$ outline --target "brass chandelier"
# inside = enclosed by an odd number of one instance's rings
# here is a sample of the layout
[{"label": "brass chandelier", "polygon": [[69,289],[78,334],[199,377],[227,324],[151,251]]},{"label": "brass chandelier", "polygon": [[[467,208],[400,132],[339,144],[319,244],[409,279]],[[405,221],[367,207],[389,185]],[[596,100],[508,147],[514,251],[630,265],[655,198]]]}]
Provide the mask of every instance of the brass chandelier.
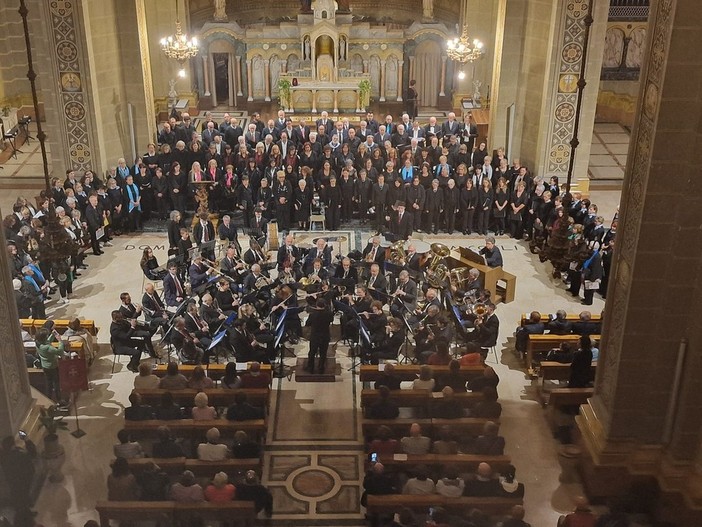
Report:
[{"label": "brass chandelier", "polygon": [[462,31],[461,36],[448,40],[446,44],[447,52],[447,56],[454,61],[462,63],[473,62],[481,57],[483,53],[483,43],[477,39],[470,39],[468,33],[468,28],[464,24]]},{"label": "brass chandelier", "polygon": [[183,65],[185,61],[197,56],[199,49],[198,40],[194,37],[188,38],[187,34],[183,33],[181,23],[179,19],[178,8],[178,0],[176,0],[176,18],[175,25],[176,29],[175,34],[162,38],[160,42],[161,48],[164,53],[168,58],[174,59],[182,66],[178,75],[182,77],[186,74]]}]

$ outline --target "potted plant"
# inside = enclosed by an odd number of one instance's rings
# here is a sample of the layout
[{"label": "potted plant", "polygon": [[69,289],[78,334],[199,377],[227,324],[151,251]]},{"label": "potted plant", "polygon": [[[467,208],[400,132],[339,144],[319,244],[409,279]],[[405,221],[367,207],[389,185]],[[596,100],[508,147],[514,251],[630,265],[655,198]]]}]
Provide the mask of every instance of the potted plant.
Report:
[{"label": "potted plant", "polygon": [[371,84],[368,79],[364,79],[359,82],[359,92],[360,104],[362,108],[362,111],[365,111],[365,107],[370,104],[370,98]]},{"label": "potted plant", "polygon": [[59,443],[57,430],[68,430],[68,425],[63,421],[64,417],[59,411],[57,405],[50,405],[52,406],[40,408],[39,424],[46,429],[46,435],[44,438],[44,448],[42,456],[46,463],[49,474],[49,480],[52,482],[59,482],[63,480],[63,476],[61,468],[65,460],[65,452],[63,446]]},{"label": "potted plant", "polygon": [[291,94],[291,83],[289,79],[285,78],[280,78],[278,84],[280,103],[281,105],[286,111],[289,107],[290,100]]}]

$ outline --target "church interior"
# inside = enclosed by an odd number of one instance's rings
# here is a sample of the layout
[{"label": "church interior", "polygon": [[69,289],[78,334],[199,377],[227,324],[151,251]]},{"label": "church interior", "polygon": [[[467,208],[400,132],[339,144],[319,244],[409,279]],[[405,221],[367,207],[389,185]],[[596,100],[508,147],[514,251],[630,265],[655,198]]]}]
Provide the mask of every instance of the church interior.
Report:
[{"label": "church interior", "polygon": [[[702,184],[698,174],[702,139],[702,11],[697,0],[258,0],[3,0],[0,4],[0,208],[3,220],[0,259],[0,526],[169,525],[374,526],[693,526],[702,524],[702,290]],[[215,296],[214,320],[221,331],[180,329],[192,308],[204,318]],[[179,362],[185,385],[168,390],[170,361]],[[124,350],[117,337],[120,327],[140,337]],[[376,335],[365,326],[374,315],[388,321]],[[234,304],[217,307],[220,292],[232,288]],[[311,350],[319,344],[321,360],[316,372]],[[224,268],[232,247],[239,267]],[[181,454],[158,456],[166,442]],[[495,324],[489,341],[481,339],[491,318]],[[145,304],[154,294],[161,302],[153,312]],[[379,351],[401,334],[389,356]],[[254,417],[232,418],[244,406]],[[377,269],[387,286],[376,292]],[[143,402],[149,416],[134,417]],[[408,301],[406,275],[415,289]]]}]

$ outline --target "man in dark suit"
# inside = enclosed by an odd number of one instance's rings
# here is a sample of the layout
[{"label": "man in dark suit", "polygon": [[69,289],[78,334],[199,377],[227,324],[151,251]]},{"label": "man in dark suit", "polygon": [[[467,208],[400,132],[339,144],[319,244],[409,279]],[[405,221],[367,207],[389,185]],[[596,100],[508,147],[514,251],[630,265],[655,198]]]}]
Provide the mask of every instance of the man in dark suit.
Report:
[{"label": "man in dark suit", "polygon": [[[114,353],[120,355],[130,355],[131,359],[126,368],[133,372],[138,372],[138,368],[142,351],[146,351],[147,341],[150,346],[150,339],[139,339],[135,337],[136,327],[136,320],[126,320],[120,311],[116,310],[112,312],[112,321],[110,327],[110,342],[113,348]],[[151,347],[149,350],[155,357],[155,353]]]},{"label": "man in dark suit", "polygon": [[537,311],[532,311],[527,323],[517,328],[515,334],[515,349],[522,353],[526,352],[529,335],[534,334],[544,334],[545,326],[541,321],[541,314]]},{"label": "man in dark suit", "polygon": [[379,129],[377,133],[374,134],[374,142],[383,147],[385,140],[391,141],[391,134],[387,132],[386,125],[379,125]]},{"label": "man in dark suit", "polygon": [[100,255],[104,253],[100,248],[96,232],[103,227],[103,211],[102,206],[98,203],[98,199],[97,195],[93,194],[88,197],[88,204],[86,208],[85,215],[87,225],[90,236],[92,250],[94,255]]},{"label": "man in dark suit", "polygon": [[213,142],[216,135],[221,135],[219,131],[215,126],[215,124],[212,120],[207,123],[207,127],[202,133],[202,140],[205,146],[209,146],[209,144]]},{"label": "man in dark suit", "polygon": [[292,140],[297,145],[298,151],[304,143],[308,141],[309,135],[309,126],[306,125],[306,121],[302,118],[299,122],[298,126],[294,127]]},{"label": "man in dark suit", "polygon": [[287,155],[289,148],[294,144],[290,139],[286,130],[282,130],[280,133],[280,140],[276,144],[279,146],[282,158],[285,159]]},{"label": "man in dark suit", "polygon": [[251,221],[251,229],[253,230],[253,234],[259,242],[259,243],[263,243],[265,241],[267,234],[267,228],[268,220],[263,217],[261,208],[256,208],[254,212],[254,217]]},{"label": "man in dark suit", "polygon": [[259,132],[258,132],[254,123],[250,123],[248,126],[248,130],[245,134],[246,143],[250,150],[255,150],[257,143],[261,141],[261,136]]},{"label": "man in dark suit", "polygon": [[278,271],[282,270],[286,261],[287,260],[292,262],[292,266],[299,268],[301,264],[300,259],[301,252],[299,248],[294,245],[294,236],[289,234],[285,237],[284,244],[279,249],[277,255],[277,261]]},{"label": "man in dark suit", "polygon": [[230,125],[225,132],[224,141],[227,145],[232,145],[232,148],[238,150],[238,140],[240,136],[244,133],[242,128],[239,124],[237,118],[230,118]]},{"label": "man in dark suit", "polygon": [[286,120],[285,113],[282,109],[277,112],[277,118],[274,123],[275,128],[281,131],[286,127]]},{"label": "man in dark suit", "polygon": [[[199,246],[204,243],[215,240],[215,232],[213,224],[209,220],[209,216],[207,212],[203,212],[199,214],[199,220],[193,228],[193,236],[195,245]],[[214,258],[214,250],[209,250],[201,253],[203,257],[213,260]]]},{"label": "man in dark suit", "polygon": [[409,139],[416,139],[419,146],[423,146],[425,142],[425,131],[420,125],[419,121],[415,120],[412,125],[412,129],[408,131],[408,135]]},{"label": "man in dark suit", "polygon": [[374,118],[374,113],[370,111],[368,111],[366,117],[366,121],[368,128],[372,131],[370,132],[374,134],[378,132],[379,128],[379,124]]},{"label": "man in dark suit", "polygon": [[414,273],[419,273],[421,268],[421,256],[416,253],[416,249],[414,245],[410,244],[407,249],[407,251],[404,263],[404,267]]},{"label": "man in dark suit", "polygon": [[231,219],[229,215],[225,215],[222,218],[222,222],[218,226],[217,231],[220,240],[226,240],[234,244],[239,247],[237,231],[236,227],[231,223]]},{"label": "man in dark suit", "polygon": [[367,286],[369,290],[378,290],[384,292],[386,291],[388,286],[387,279],[384,274],[380,273],[380,265],[377,263],[373,263],[370,268],[370,274],[367,282]]},{"label": "man in dark suit", "polygon": [[183,141],[188,146],[192,140],[192,134],[196,131],[194,126],[191,124],[192,122],[190,117],[188,113],[182,113],[182,122],[176,126],[175,131],[176,137],[176,141]]},{"label": "man in dark suit", "polygon": [[600,334],[601,328],[601,323],[593,322],[591,318],[591,313],[588,311],[582,311],[579,316],[579,320],[573,324],[573,333],[580,335],[587,335]]},{"label": "man in dark suit", "polygon": [[402,149],[409,143],[408,138],[403,124],[398,124],[394,132],[391,137],[391,143],[393,147],[398,149]]},{"label": "man in dark suit", "polygon": [[466,117],[460,132],[461,138],[461,143],[467,145],[467,152],[469,155],[472,154],[476,138],[478,137],[478,129],[476,124],[470,112]]},{"label": "man in dark suit", "polygon": [[460,125],[456,119],[456,116],[454,112],[449,112],[447,119],[441,126],[441,133],[444,138],[451,136],[458,136],[460,129]]},{"label": "man in dark suit", "polygon": [[318,258],[322,261],[322,267],[326,269],[331,266],[332,252],[332,247],[328,245],[326,239],[322,238],[318,238],[316,242],[316,246],[309,251],[305,259],[304,266],[304,274],[310,274],[314,260]]},{"label": "man in dark suit", "polygon": [[475,329],[466,336],[467,340],[475,342],[483,351],[483,356],[486,356],[488,350],[496,345],[499,331],[499,318],[494,314],[495,306],[491,302],[486,305],[486,312],[483,317],[479,317],[475,320],[474,325]]},{"label": "man in dark suit", "polygon": [[174,308],[169,311],[173,311],[183,300],[185,295],[183,285],[178,277],[178,269],[176,263],[171,263],[168,268],[168,274],[163,278],[164,296],[167,308]]},{"label": "man in dark suit", "polygon": [[362,252],[364,262],[372,262],[382,264],[384,260],[385,256],[385,249],[380,246],[380,236],[374,236],[369,242]]},{"label": "man in dark suit", "polygon": [[565,310],[558,310],[553,319],[551,315],[549,317],[550,321],[546,324],[550,334],[560,335],[564,335],[571,334],[573,330],[573,323],[567,320],[567,314]]},{"label": "man in dark suit", "polygon": [[425,126],[424,130],[426,143],[427,145],[429,143],[431,138],[434,137],[441,139],[441,128],[436,121],[436,117],[432,116],[429,120],[429,123]]},{"label": "man in dark suit", "polygon": [[229,339],[231,344],[235,350],[237,362],[242,362],[255,361],[269,363],[268,359],[263,349],[254,345],[255,341],[255,337],[246,330],[246,321],[242,319],[237,319],[233,325],[233,329],[230,334]]},{"label": "man in dark suit", "polygon": [[396,292],[396,297],[393,302],[390,309],[392,314],[397,317],[402,316],[406,310],[411,313],[417,308],[417,284],[411,279],[408,270],[402,270],[399,275],[399,279]]},{"label": "man in dark suit", "polygon": [[328,111],[322,111],[320,119],[317,119],[316,124],[317,130],[320,126],[324,126],[325,132],[328,133],[334,128],[334,123],[328,116]]},{"label": "man in dark suit", "polygon": [[165,305],[156,291],[153,283],[147,283],[145,286],[145,291],[142,297],[142,309],[145,315],[145,319],[150,325],[152,329],[161,326],[166,330],[168,325],[168,317],[166,311]]},{"label": "man in dark suit", "polygon": [[347,257],[342,260],[341,265],[337,266],[333,278],[330,282],[344,286],[351,292],[358,281],[357,269],[351,266],[351,260]]},{"label": "man in dark suit", "polygon": [[366,121],[362,120],[361,122],[360,120],[360,125],[358,131],[356,135],[362,141],[360,142],[364,142],[366,141],[366,137],[370,135],[372,136],[374,132],[369,128]]},{"label": "man in dark suit", "polygon": [[274,143],[279,139],[278,135],[278,131],[275,125],[275,123],[272,119],[268,121],[267,126],[262,129],[261,134],[261,138],[264,139],[268,135],[272,135]]},{"label": "man in dark suit", "polygon": [[391,214],[390,221],[390,232],[395,235],[396,240],[402,239],[405,240],[409,238],[413,232],[412,215],[405,211],[405,202],[399,201],[395,203],[396,210]]},{"label": "man in dark suit", "polygon": [[379,233],[384,230],[385,220],[385,213],[387,205],[387,197],[389,190],[389,185],[386,184],[384,176],[382,174],[378,176],[377,183],[374,184],[372,188],[371,199],[371,205],[375,210],[375,227]]}]

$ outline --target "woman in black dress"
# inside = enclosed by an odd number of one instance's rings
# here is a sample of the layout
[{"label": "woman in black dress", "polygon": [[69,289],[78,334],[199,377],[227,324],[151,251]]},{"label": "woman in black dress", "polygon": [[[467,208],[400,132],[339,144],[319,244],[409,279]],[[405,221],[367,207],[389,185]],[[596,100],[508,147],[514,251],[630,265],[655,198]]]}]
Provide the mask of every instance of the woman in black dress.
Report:
[{"label": "woman in black dress", "polygon": [[473,230],[474,217],[478,201],[478,190],[474,188],[472,178],[468,177],[465,182],[465,185],[461,188],[460,197],[460,207],[462,211],[462,231],[464,235],[470,235]]},{"label": "woman in black dress", "polygon": [[[313,196],[312,187],[308,185],[306,178],[302,177],[297,183],[293,192],[293,203],[295,220],[297,223],[299,228],[305,230],[309,230],[311,207]],[[306,167],[303,167],[302,172],[304,174],[310,170]]]},{"label": "woman in black dress", "polygon": [[492,203],[494,199],[494,193],[488,178],[482,180],[482,184],[478,190],[478,205],[476,209],[478,214],[476,219],[478,219],[476,228],[479,234],[483,235],[487,235],[490,217],[490,212],[492,208]]},{"label": "woman in black dress", "polygon": [[507,183],[504,178],[500,178],[498,181],[497,187],[495,191],[493,217],[495,220],[494,230],[496,235],[500,235],[504,234],[505,228],[505,219],[507,214],[508,200]]},{"label": "woman in black dress", "polygon": [[179,211],[182,217],[184,213],[188,179],[187,178],[187,173],[183,171],[179,162],[176,161],[171,164],[171,170],[168,177],[168,186],[170,199],[174,209]]},{"label": "woman in black dress", "polygon": [[528,198],[526,191],[526,184],[521,180],[517,185],[516,189],[511,198],[511,202],[508,209],[508,218],[510,222],[510,235],[516,239],[522,239],[523,235],[523,220]]},{"label": "woman in black dress", "polygon": [[167,273],[166,269],[156,270],[159,266],[158,260],[153,253],[153,250],[148,246],[144,249],[140,264],[140,266],[145,276],[150,280],[162,280]]}]

